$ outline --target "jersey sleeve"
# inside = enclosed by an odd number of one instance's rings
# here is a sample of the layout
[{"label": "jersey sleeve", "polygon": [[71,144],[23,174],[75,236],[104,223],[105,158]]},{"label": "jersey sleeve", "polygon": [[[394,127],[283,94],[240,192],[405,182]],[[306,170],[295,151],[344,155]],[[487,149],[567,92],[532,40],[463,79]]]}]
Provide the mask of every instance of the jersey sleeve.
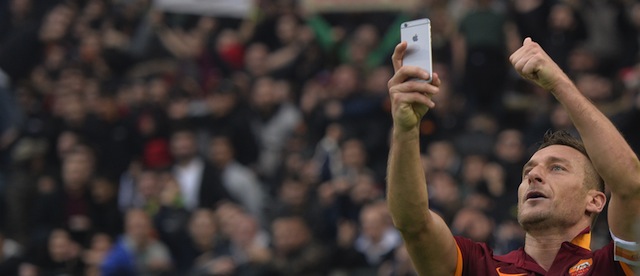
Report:
[{"label": "jersey sleeve", "polygon": [[613,252],[614,256],[614,260],[631,266],[640,267],[640,244],[637,242],[633,242],[624,240],[617,237],[612,233],[610,232],[614,246]]},{"label": "jersey sleeve", "polygon": [[616,248],[615,243],[613,240],[598,250],[593,251],[593,261],[594,267],[591,269],[593,273],[590,275],[617,275],[632,276],[636,275],[633,270],[635,268],[624,262],[617,260],[616,253]]},{"label": "jersey sleeve", "polygon": [[491,263],[493,260],[493,252],[486,244],[475,242],[467,238],[456,236],[453,238],[455,239],[458,252],[458,257],[455,275],[485,275],[480,272],[487,272],[495,269]]}]

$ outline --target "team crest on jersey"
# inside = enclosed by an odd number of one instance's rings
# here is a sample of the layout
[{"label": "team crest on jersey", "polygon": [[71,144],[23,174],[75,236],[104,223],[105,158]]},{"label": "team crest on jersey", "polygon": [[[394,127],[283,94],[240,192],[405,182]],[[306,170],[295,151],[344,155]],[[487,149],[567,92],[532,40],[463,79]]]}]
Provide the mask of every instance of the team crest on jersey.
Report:
[{"label": "team crest on jersey", "polygon": [[582,276],[587,275],[587,274],[590,269],[593,262],[591,258],[587,259],[583,259],[569,269],[569,275],[574,276]]}]

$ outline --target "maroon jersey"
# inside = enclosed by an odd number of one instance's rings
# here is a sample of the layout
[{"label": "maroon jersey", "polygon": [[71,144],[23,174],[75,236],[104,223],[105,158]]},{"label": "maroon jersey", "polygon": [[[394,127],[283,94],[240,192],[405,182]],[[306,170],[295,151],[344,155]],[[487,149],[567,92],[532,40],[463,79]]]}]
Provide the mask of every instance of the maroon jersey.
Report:
[{"label": "maroon jersey", "polygon": [[625,263],[614,261],[614,246],[612,242],[598,250],[590,251],[591,232],[587,229],[571,241],[563,243],[550,269],[546,271],[541,267],[521,248],[505,255],[495,256],[492,251],[486,244],[474,242],[466,238],[456,236],[455,240],[458,248],[458,263],[455,275],[463,275],[486,276],[490,275],[501,276],[510,276],[565,275],[573,276],[602,275],[634,275],[632,269]]}]

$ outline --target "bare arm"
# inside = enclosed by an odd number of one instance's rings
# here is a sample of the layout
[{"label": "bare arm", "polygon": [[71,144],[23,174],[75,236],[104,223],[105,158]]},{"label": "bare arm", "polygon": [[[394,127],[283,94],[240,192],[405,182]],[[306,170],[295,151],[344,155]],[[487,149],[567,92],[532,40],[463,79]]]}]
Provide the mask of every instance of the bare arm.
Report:
[{"label": "bare arm", "polygon": [[597,171],[604,180],[611,192],[611,199],[609,205],[608,218],[610,229],[617,237],[630,241],[634,241],[634,223],[639,219],[640,211],[640,163],[636,155],[616,128],[607,117],[594,106],[576,87],[572,82],[541,48],[538,44],[527,38],[520,49],[513,54],[510,59],[516,69],[522,76],[535,82],[543,88],[551,92],[567,111],[580,134],[591,161]]},{"label": "bare arm", "polygon": [[396,72],[389,82],[389,94],[391,99],[393,120],[394,124],[388,168],[388,183],[387,200],[394,224],[401,232],[415,267],[421,275],[453,275],[456,268],[457,258],[457,250],[452,234],[443,220],[428,209],[428,197],[424,172],[421,163],[419,145],[419,124],[423,115],[427,112],[429,107],[435,107],[430,97],[439,91],[440,80],[435,73],[431,84],[425,82],[405,81],[413,77],[428,79],[428,73],[416,67],[402,67],[402,57],[406,49],[406,42],[397,45],[392,58],[394,67]]}]

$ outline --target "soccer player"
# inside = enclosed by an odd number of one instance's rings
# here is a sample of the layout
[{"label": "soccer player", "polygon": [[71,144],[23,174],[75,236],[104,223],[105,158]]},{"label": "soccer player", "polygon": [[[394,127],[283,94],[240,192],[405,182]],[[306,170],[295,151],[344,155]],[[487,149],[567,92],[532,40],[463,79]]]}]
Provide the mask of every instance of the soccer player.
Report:
[{"label": "soccer player", "polygon": [[[568,77],[537,43],[526,37],[521,48],[511,55],[510,61],[518,73],[551,93],[565,108],[581,137],[582,142],[564,133],[554,133],[546,136],[541,146],[524,166],[518,193],[518,221],[526,232],[524,248],[496,257],[488,246],[460,237],[454,237],[444,221],[429,208],[425,177],[421,164],[419,148],[419,124],[423,115],[436,104],[430,98],[439,92],[440,80],[435,72],[431,83],[407,81],[412,78],[428,79],[428,73],[416,67],[402,66],[402,58],[408,45],[403,41],[396,48],[392,58],[395,74],[388,83],[394,124],[388,168],[388,203],[395,225],[401,232],[417,271],[422,275],[633,275],[633,267],[639,265],[640,245],[635,241],[634,227],[640,216],[640,161],[614,126],[588,99],[584,97]],[[605,205],[604,182],[611,192],[608,210],[608,221],[613,242],[598,250],[590,250],[590,226]]]}]

